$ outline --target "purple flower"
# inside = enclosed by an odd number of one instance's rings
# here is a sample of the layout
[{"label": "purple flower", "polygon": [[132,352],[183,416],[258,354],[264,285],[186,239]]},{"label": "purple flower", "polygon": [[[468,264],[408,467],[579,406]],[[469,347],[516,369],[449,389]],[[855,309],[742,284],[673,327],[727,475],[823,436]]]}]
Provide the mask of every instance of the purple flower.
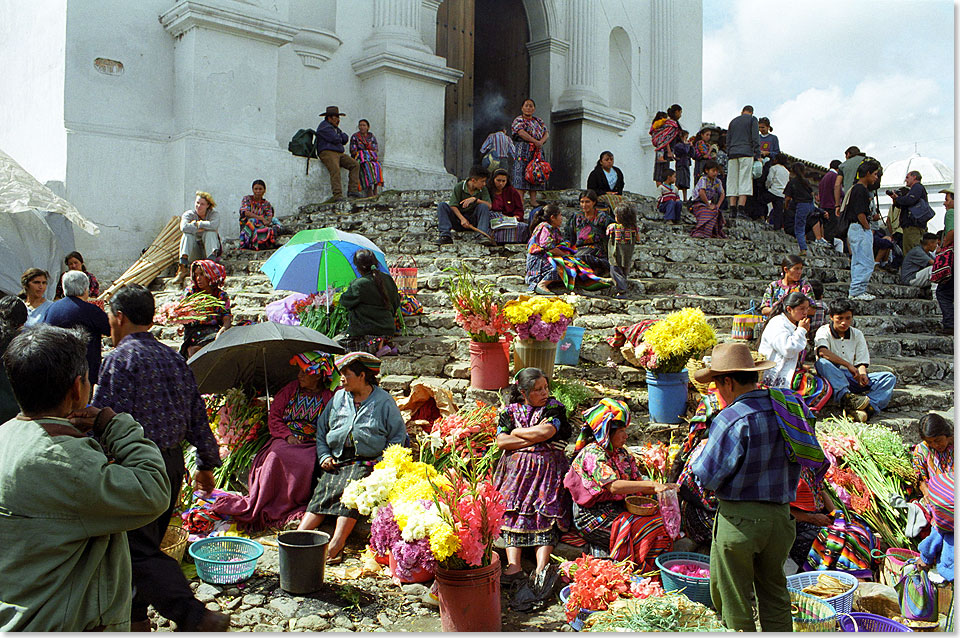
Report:
[{"label": "purple flower", "polygon": [[422,568],[434,574],[437,566],[436,560],[430,549],[429,538],[423,538],[411,543],[400,540],[392,544],[391,551],[397,566],[394,576],[401,580],[409,580],[414,571]]},{"label": "purple flower", "polygon": [[398,525],[395,520],[393,514],[392,506],[389,504],[379,508],[371,524],[371,538],[370,545],[377,554],[384,557],[391,549],[393,545],[401,540],[401,532]]}]

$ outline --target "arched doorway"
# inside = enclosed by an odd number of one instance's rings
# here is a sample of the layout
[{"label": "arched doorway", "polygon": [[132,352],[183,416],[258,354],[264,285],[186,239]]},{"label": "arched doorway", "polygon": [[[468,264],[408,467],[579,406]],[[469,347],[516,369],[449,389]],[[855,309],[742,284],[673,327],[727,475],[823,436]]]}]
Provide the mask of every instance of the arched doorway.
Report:
[{"label": "arched doorway", "polygon": [[456,176],[463,178],[476,161],[480,145],[489,133],[510,122],[518,113],[522,100],[530,95],[530,63],[527,45],[530,39],[526,11],[522,2],[515,0],[445,0],[437,11],[437,37],[436,54],[446,58],[448,66],[464,71],[461,79],[446,89],[445,116],[445,168]]}]

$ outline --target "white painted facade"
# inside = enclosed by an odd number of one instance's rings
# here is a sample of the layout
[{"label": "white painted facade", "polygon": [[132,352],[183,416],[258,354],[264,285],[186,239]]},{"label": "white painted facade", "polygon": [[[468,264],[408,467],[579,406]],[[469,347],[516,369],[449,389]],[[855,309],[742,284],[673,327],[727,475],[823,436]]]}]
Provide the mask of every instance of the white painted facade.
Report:
[{"label": "white painted facade", "polygon": [[[35,0],[0,3],[0,48],[9,88],[0,98],[0,146],[41,181],[65,183],[58,191],[102,229],[99,238],[77,237],[77,245],[92,270],[108,281],[129,266],[169,218],[191,206],[196,189],[210,191],[228,223],[221,233],[229,238],[238,234],[234,213],[256,177],[267,181],[267,196],[282,219],[300,205],[324,200],[330,193],[328,175],[317,160],[305,176],[305,159],[288,154],[287,143],[299,128],[315,128],[326,105],[336,104],[346,113],[340,128],[352,135],[358,118],[367,118],[380,143],[386,189],[449,188],[456,179],[443,168],[444,90],[462,74],[436,55],[436,13],[443,0]],[[547,155],[570,183],[552,183],[554,187],[582,186],[602,150],[613,150],[630,191],[653,194],[652,155],[647,132],[653,113],[677,102],[685,107],[681,122],[690,130],[701,120],[701,0],[516,0],[523,3],[529,25],[530,91],[552,132]]]}]

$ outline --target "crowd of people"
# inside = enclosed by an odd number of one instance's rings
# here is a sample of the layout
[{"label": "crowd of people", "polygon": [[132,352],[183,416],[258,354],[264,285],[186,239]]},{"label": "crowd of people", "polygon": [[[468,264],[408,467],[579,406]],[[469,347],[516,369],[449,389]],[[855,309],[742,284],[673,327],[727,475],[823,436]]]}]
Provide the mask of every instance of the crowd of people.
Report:
[{"label": "crowd of people", "polygon": [[[645,516],[626,510],[625,497],[678,492],[683,529],[690,538],[710,548],[711,599],[728,629],[754,631],[753,594],[764,631],[791,630],[790,602],[782,565],[789,555],[802,567],[818,531],[832,522],[836,509],[822,489],[828,461],[815,438],[814,417],[832,401],[863,422],[889,405],[896,379],[891,372],[871,371],[866,338],[852,323],[875,264],[903,252],[902,282],[921,287],[936,277],[938,253],[953,246],[952,189],[948,189],[948,224],[940,238],[928,233],[913,209],[926,201],[920,175],[908,174],[905,192],[891,194],[900,222],[881,238],[872,230],[880,165],[851,148],[814,189],[801,162],[787,166],[769,121],[745,107],[716,144],[711,126],[690,137],[679,123],[683,108],[675,104],[655,118],[650,130],[656,153],[654,175],[665,220],[680,224],[684,204],[695,218],[693,237],[721,237],[734,219],[759,219],[795,234],[799,253],[783,258],[780,275],[763,291],[759,361],[744,343],[719,343],[695,378],[712,389],[704,396],[674,472],[665,480],[651,480],[626,446],[633,418],[625,400],[606,398],[584,412],[578,433],[541,369],[524,368],[504,393],[495,441],[503,453],[492,475],[506,507],[502,531],[507,559],[501,577],[517,610],[529,610],[552,599],[559,572],[549,557],[562,540],[583,545],[589,553],[655,570],[655,558],[674,547],[660,511]],[[230,616],[206,609],[194,596],[178,564],[159,549],[186,475],[183,442],[196,447],[197,468],[190,480],[203,492],[212,492],[221,457],[188,358],[233,326],[215,198],[199,190],[192,209],[181,215],[178,282],[190,279],[184,298],[203,292],[217,304],[186,326],[179,353],[151,334],[157,308],[152,292],[134,283],[119,288],[102,306],[91,302],[100,286],[76,251],[67,255],[55,302],[45,299],[49,273],[33,268],[24,273],[22,298],[0,298],[0,349],[6,374],[0,375],[0,529],[7,550],[0,559],[0,630],[149,630],[148,605],[186,631],[226,631]],[[353,256],[358,274],[339,299],[349,316],[343,357],[307,350],[290,359],[298,375],[275,396],[267,420],[271,440],[253,459],[246,494],[218,494],[211,509],[250,531],[277,528],[316,529],[328,516],[335,519],[327,563],[339,562],[360,514],[340,501],[347,483],[367,475],[388,446],[411,444],[396,400],[379,386],[381,359],[363,349],[371,336],[392,336],[401,296],[392,277],[379,271],[374,253],[363,249]],[[565,221],[559,206],[536,201],[546,184],[544,172],[533,169],[550,134],[528,99],[512,125],[484,141],[484,158],[438,207],[438,244],[452,244],[452,230],[480,233],[483,243],[527,242],[525,283],[536,294],[611,287],[625,297],[635,248],[641,241],[635,206],[623,200],[624,178],[610,151],[601,152],[574,214]],[[329,106],[316,133],[318,156],[330,172],[335,199],[341,197],[340,168],[351,171],[347,195],[375,194],[383,182],[376,141],[365,119],[350,139],[339,129],[340,109]],[[941,489],[938,477],[953,474],[953,432],[951,423],[932,413],[920,420],[913,468],[924,499]],[[840,239],[851,251],[851,294],[825,303],[822,283],[803,279],[808,230],[828,250]],[[241,246],[254,251],[273,247],[281,227],[258,179],[240,205]],[[921,564],[952,576],[953,533],[937,528],[921,546]],[[936,295],[952,334],[952,280],[941,278]],[[523,571],[524,547],[536,554],[533,573]],[[104,336],[115,346],[102,358]],[[769,197],[753,190],[759,179]]]}]

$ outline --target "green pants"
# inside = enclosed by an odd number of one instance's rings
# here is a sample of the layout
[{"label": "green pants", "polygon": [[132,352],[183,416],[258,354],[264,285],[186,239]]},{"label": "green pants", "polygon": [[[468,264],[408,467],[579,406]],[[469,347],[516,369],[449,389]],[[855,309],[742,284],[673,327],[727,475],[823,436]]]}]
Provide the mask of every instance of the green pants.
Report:
[{"label": "green pants", "polygon": [[923,233],[926,232],[924,228],[916,227],[903,227],[903,242],[902,249],[904,257],[913,248],[920,245]]},{"label": "green pants", "polygon": [[729,629],[756,632],[751,605],[751,595],[755,590],[762,631],[792,631],[791,604],[782,567],[795,540],[795,523],[790,514],[789,505],[759,502],[720,500],[713,528],[713,539],[710,556],[710,576],[711,598],[718,614]]}]

